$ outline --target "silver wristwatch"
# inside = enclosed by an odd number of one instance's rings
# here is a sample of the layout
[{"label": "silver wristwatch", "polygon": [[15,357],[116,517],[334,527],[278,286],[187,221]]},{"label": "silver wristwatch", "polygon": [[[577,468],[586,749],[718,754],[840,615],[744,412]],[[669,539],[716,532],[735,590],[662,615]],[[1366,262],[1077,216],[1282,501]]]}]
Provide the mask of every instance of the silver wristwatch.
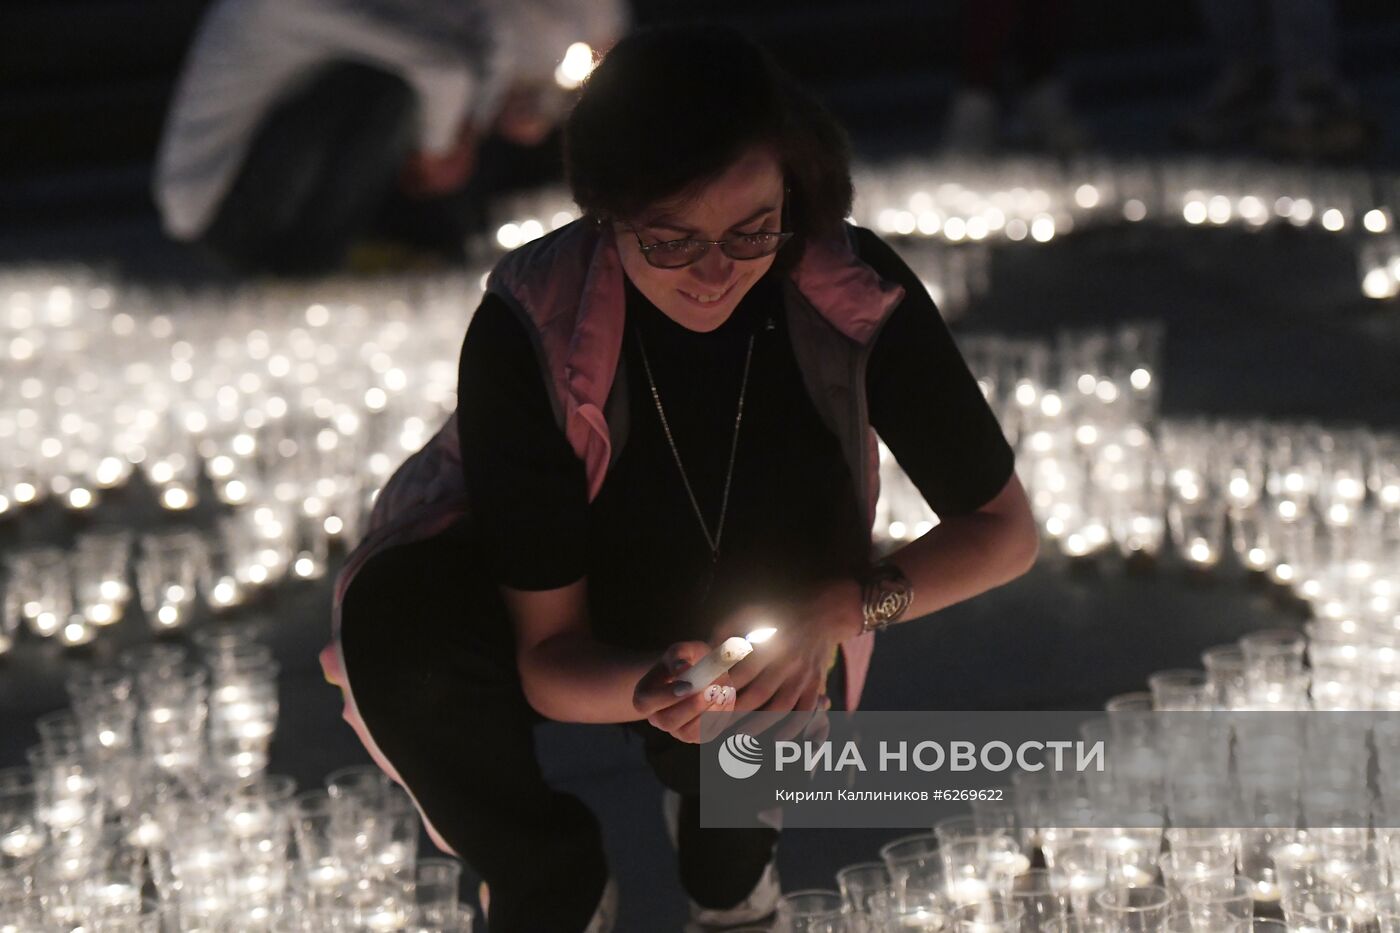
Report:
[{"label": "silver wristwatch", "polygon": [[875,565],[861,582],[863,615],[863,632],[879,631],[900,620],[911,604],[913,597],[913,588],[906,576],[895,564],[882,562]]}]

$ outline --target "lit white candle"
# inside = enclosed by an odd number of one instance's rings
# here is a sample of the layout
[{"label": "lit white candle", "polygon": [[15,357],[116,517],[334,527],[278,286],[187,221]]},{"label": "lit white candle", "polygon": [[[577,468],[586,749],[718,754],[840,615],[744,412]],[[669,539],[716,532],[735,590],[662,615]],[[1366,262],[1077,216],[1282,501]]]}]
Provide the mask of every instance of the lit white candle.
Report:
[{"label": "lit white candle", "polygon": [[57,831],[64,831],[72,828],[84,819],[86,812],[81,802],[73,799],[58,799],[46,810],[46,822]]},{"label": "lit white candle", "polygon": [[110,883],[99,887],[92,891],[91,896],[98,906],[110,908],[120,908],[139,907],[141,902],[140,888],[128,883]]},{"label": "lit white candle", "polygon": [[1030,869],[1030,858],[1018,851],[1001,851],[988,853],[987,860],[987,870],[995,880],[1009,882],[1017,876]]},{"label": "lit white candle", "polygon": [[216,914],[225,911],[228,907],[228,901],[216,894],[207,894],[201,897],[194,897],[192,907],[196,913]]},{"label": "lit white candle", "polygon": [[42,834],[29,827],[22,827],[6,833],[0,837],[0,852],[9,857],[19,859],[26,858],[37,853],[43,847],[44,839]]},{"label": "lit white candle", "polygon": [[236,836],[249,837],[264,831],[271,821],[269,813],[262,808],[249,808],[240,810],[230,815],[231,829]]},{"label": "lit white candle", "polygon": [[948,884],[949,894],[955,904],[961,905],[979,903],[989,899],[991,892],[987,884],[981,879],[974,877],[961,877],[953,880]]},{"label": "lit white candle", "polygon": [[270,738],[274,731],[276,725],[265,720],[250,720],[231,724],[229,731],[232,736],[238,739],[249,741]]},{"label": "lit white candle", "polygon": [[238,682],[221,684],[213,693],[211,698],[215,703],[228,706],[245,702],[250,694],[246,685]]},{"label": "lit white candle", "polygon": [[677,685],[686,684],[689,689],[676,695],[686,696],[705,688],[753,652],[753,645],[767,640],[777,631],[772,628],[760,628],[743,637],[734,635],[724,641],[693,666],[684,672]]},{"label": "lit white candle", "polygon": [[394,931],[403,929],[403,925],[407,922],[406,910],[385,906],[376,911],[366,919],[365,924],[371,931]]},{"label": "lit white candle", "polygon": [[375,859],[380,866],[387,867],[393,867],[410,864],[414,852],[407,844],[397,842],[386,845],[378,854]]},{"label": "lit white candle", "polygon": [[1068,880],[1068,893],[1071,898],[1084,898],[1095,893],[1105,885],[1105,876],[1096,873],[1071,870]]},{"label": "lit white candle", "polygon": [[272,886],[271,878],[264,874],[250,874],[237,882],[237,886],[245,893],[251,895],[260,895],[269,891]]},{"label": "lit white candle", "polygon": [[1281,868],[1309,865],[1317,861],[1319,853],[1315,847],[1306,843],[1294,841],[1274,848],[1270,853],[1276,865]]},{"label": "lit white candle", "polygon": [[154,819],[147,816],[142,816],[140,822],[128,834],[126,838],[128,843],[135,846],[150,848],[162,843],[164,839],[164,834],[160,826]]},{"label": "lit white candle", "polygon": [[947,923],[947,917],[943,914],[920,906],[909,913],[902,913],[895,919],[901,929],[909,931],[940,931],[944,929]]},{"label": "lit white candle", "polygon": [[320,860],[307,872],[307,879],[310,886],[315,889],[323,891],[331,889],[342,883],[347,878],[347,872],[340,864],[338,860],[333,858],[325,858]]}]

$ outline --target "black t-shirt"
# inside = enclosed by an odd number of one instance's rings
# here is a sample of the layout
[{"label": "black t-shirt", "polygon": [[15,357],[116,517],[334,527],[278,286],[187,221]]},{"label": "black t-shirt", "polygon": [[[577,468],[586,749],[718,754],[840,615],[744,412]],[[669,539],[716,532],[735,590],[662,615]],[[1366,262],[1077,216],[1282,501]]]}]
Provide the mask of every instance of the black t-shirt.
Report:
[{"label": "black t-shirt", "polygon": [[[584,468],[557,425],[532,344],[523,324],[499,297],[487,295],[470,324],[461,355],[458,416],[470,514],[469,533],[494,581],[523,591],[557,588],[587,576],[590,623],[602,641],[659,649],[681,638],[707,638],[714,622],[744,605],[789,599],[816,580],[853,573],[867,562],[871,544],[841,447],[812,404],[790,345],[778,275],[771,272],[754,285],[727,321],[711,333],[695,333],[670,320],[628,282],[623,351],[629,379],[630,428],[597,498],[589,504]],[[892,249],[869,230],[857,229],[858,254],[883,277],[903,285],[906,295],[875,340],[866,377],[871,423],[935,512],[946,517],[975,511],[1002,489],[1013,469],[1013,453],[923,285]],[[753,350],[718,563],[712,566],[711,553],[662,427],[642,362],[643,345],[680,460],[712,536],[718,523],[749,337]]]}]

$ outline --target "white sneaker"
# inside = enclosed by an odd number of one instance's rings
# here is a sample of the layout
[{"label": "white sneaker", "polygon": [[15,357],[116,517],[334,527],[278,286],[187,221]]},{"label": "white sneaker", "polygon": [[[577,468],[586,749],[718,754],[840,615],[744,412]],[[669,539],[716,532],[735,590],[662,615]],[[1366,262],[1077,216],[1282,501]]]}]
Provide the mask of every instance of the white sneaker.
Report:
[{"label": "white sneaker", "polygon": [[[606,881],[604,890],[596,909],[583,933],[611,933],[614,928],[618,912],[618,890],[614,880],[610,875]],[[478,891],[483,924],[487,921],[489,904],[489,889],[487,883],[481,882]]]},{"label": "white sneaker", "polygon": [[[781,887],[777,871],[775,846],[774,853],[756,884],[747,897],[732,907],[720,909],[704,907],[689,899],[690,919],[683,933],[708,933],[744,924],[751,924],[769,917],[775,910],[781,895]],[[664,822],[673,848],[677,847],[680,794],[664,788],[662,803]]]}]

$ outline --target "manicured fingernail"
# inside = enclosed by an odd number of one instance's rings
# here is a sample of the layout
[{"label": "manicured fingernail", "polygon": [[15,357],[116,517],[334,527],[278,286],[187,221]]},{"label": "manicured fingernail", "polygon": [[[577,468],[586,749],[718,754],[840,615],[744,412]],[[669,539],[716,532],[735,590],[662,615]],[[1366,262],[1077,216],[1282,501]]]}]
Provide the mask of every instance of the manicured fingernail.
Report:
[{"label": "manicured fingernail", "polygon": [[713,704],[723,697],[724,688],[717,685],[711,685],[706,691],[706,701]]},{"label": "manicured fingernail", "polygon": [[691,692],[691,685],[687,682],[682,681],[676,683],[673,687],[673,694],[678,697],[686,695]]},{"label": "manicured fingernail", "polygon": [[683,670],[688,666],[688,661],[678,658],[670,661],[670,670],[673,672],[677,672]]}]

